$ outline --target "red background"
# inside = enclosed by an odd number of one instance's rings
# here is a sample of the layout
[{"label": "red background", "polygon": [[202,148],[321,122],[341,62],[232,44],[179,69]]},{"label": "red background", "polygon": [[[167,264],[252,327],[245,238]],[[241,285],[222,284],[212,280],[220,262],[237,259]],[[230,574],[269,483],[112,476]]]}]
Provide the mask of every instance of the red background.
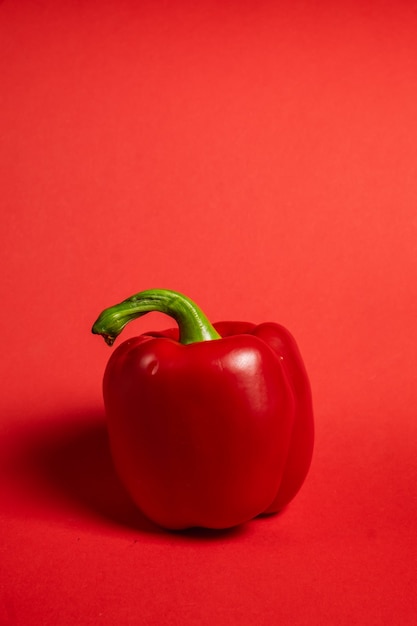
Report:
[{"label": "red background", "polygon": [[[415,624],[416,571],[417,229],[417,12],[415,2],[203,1],[4,1],[0,3],[1,245],[1,470],[0,625],[126,625]],[[251,522],[233,532],[168,534],[153,527],[136,513],[115,479],[107,446],[101,396],[101,378],[110,350],[88,331],[100,310],[144,288],[175,288],[196,300],[211,319],[276,320],[289,327],[299,342],[313,386],[317,437],[312,469],[302,491],[282,515]],[[124,336],[172,324],[161,315],[152,314],[134,323]]]}]

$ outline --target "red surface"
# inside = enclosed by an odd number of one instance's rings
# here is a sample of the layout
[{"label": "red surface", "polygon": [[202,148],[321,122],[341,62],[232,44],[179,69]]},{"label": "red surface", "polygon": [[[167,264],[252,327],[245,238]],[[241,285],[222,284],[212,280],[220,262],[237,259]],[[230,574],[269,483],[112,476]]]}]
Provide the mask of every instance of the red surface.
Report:
[{"label": "red surface", "polygon": [[[181,2],[64,2],[0,2],[1,246],[2,329],[0,459],[1,515],[0,580],[0,625],[126,625],[415,624],[416,589],[417,367],[417,114],[417,13],[414,2]],[[317,437],[312,469],[302,491],[284,514],[255,521],[232,532],[169,534],[152,527],[135,512],[114,476],[106,440],[100,386],[109,349],[88,331],[97,314],[105,307],[144,288],[164,287],[186,292],[213,319],[275,320],[289,327],[297,339],[309,371],[314,395]],[[171,324],[161,316],[150,314],[124,335]]]}]

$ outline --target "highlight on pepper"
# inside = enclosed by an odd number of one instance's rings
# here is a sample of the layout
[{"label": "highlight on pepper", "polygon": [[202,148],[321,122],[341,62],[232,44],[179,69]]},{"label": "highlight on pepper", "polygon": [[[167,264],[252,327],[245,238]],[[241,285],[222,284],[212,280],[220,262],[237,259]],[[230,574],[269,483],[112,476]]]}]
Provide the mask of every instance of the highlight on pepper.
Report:
[{"label": "highlight on pepper", "polygon": [[136,505],[150,520],[167,529],[181,529],[196,527],[223,529],[239,525],[260,515],[279,512],[294,498],[306,478],[312,458],[314,435],[312,400],[309,381],[297,344],[289,331],[278,323],[222,322],[212,324],[197,305],[182,293],[164,289],[151,289],[139,293],[102,311],[91,331],[102,336],[110,347],[128,323],[152,311],[164,312],[175,320],[176,327],[160,332],[149,332],[123,342],[112,353],[104,373],[103,394],[112,456],[117,473]]}]

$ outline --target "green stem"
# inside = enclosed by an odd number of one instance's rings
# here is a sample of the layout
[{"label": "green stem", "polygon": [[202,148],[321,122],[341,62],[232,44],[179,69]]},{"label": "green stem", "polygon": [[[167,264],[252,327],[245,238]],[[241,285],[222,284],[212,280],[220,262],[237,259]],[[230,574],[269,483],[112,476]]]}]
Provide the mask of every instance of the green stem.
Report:
[{"label": "green stem", "polygon": [[102,336],[108,345],[112,345],[125,326],[131,321],[152,311],[157,311],[167,314],[175,319],[179,327],[179,341],[183,344],[219,339],[220,337],[200,308],[191,300],[178,292],[162,289],[151,289],[136,294],[118,304],[104,310],[93,325],[92,332]]}]

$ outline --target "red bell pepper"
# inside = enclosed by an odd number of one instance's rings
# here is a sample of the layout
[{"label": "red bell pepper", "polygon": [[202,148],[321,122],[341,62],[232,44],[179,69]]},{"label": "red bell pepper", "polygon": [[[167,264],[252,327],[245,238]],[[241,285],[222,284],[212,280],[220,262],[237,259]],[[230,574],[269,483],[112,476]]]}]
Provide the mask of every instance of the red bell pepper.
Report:
[{"label": "red bell pepper", "polygon": [[142,292],[102,312],[93,327],[93,333],[100,334],[110,346],[128,322],[151,311],[160,311],[174,317],[179,328],[145,334],[122,343],[111,356],[104,375],[103,392],[112,454],[117,472],[133,500],[148,518],[167,529],[181,529],[189,527],[225,528],[235,526],[263,513],[277,512],[290,502],[301,486],[309,470],[313,447],[313,415],[309,381],[295,341],[285,328],[275,323],[222,322],[212,325],[196,304],[183,295],[172,291],[155,289]]}]

